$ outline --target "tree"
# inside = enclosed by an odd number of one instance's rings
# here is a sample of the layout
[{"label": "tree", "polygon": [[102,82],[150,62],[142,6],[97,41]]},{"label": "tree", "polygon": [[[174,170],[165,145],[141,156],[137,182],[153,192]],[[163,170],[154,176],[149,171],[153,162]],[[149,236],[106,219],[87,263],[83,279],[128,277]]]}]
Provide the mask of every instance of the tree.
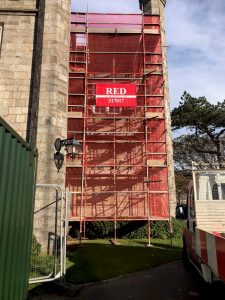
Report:
[{"label": "tree", "polygon": [[[191,173],[192,165],[192,161],[199,163],[199,164],[204,163],[214,165],[218,164],[217,156],[215,155],[216,149],[209,138],[202,136],[196,136],[192,134],[188,134],[186,135],[182,135],[178,137],[173,139],[174,151],[174,157],[175,165],[176,169],[187,172]],[[197,150],[200,149],[200,151]]]},{"label": "tree", "polygon": [[179,170],[190,168],[192,160],[208,163],[217,163],[221,166],[224,161],[224,153],[225,131],[225,99],[222,103],[212,104],[204,97],[194,98],[188,92],[184,92],[178,107],[173,109],[172,114],[172,124],[173,130],[186,129],[187,133],[182,135],[174,140],[174,155],[176,168],[181,169]]},{"label": "tree", "polygon": [[224,152],[223,145],[225,133],[225,101],[216,104],[212,104],[204,97],[195,98],[186,92],[184,92],[178,107],[173,109],[172,114],[172,126],[174,131],[181,129],[182,134],[173,140],[174,148],[175,174],[177,192],[181,194],[187,193],[188,185],[191,179],[192,160],[193,161],[201,163],[206,163],[212,165],[216,163],[221,166],[224,159]]}]

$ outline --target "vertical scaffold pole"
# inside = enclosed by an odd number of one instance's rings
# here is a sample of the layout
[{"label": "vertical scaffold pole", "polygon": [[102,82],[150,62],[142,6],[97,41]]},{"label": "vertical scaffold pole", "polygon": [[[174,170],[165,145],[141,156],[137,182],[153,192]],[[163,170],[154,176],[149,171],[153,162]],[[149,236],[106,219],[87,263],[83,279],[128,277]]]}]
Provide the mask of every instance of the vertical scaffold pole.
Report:
[{"label": "vertical scaffold pole", "polygon": [[144,29],[145,23],[144,8],[142,4],[142,30],[143,50],[143,56],[144,72],[143,76],[144,92],[144,114],[145,120],[144,118],[145,126],[145,147],[146,167],[146,183],[147,191],[146,195],[147,201],[147,205],[148,225],[148,242],[147,246],[150,247],[151,245],[151,238],[150,213],[150,195],[149,191],[150,187],[149,178],[148,156],[148,129],[146,116],[147,110],[147,101],[146,96],[147,92],[146,85],[146,76],[148,76],[149,75],[145,74],[146,60],[146,53],[145,36]]},{"label": "vertical scaffold pole", "polygon": [[86,237],[86,222],[84,219],[83,226],[83,238],[85,241]]},{"label": "vertical scaffold pole", "polygon": [[150,220],[148,217],[148,247],[152,246],[151,245],[151,236],[150,238],[151,232]]},{"label": "vertical scaffold pole", "polygon": [[[150,208],[151,210],[150,201],[150,195],[149,190],[150,186],[149,177],[149,171],[147,169],[147,185],[148,193],[147,191],[148,201],[148,242],[147,246],[149,247],[153,246],[151,244],[151,219]],[[147,167],[148,169],[148,166]]]},{"label": "vertical scaffold pole", "polygon": [[80,242],[81,244],[83,225],[83,220],[85,217],[85,209],[86,201],[85,197],[86,177],[86,163],[87,165],[86,158],[86,129],[87,123],[86,125],[87,119],[87,94],[88,90],[87,79],[87,68],[88,62],[87,64],[88,56],[88,13],[86,13],[86,31],[85,35],[86,39],[86,44],[84,48],[85,54],[85,66],[84,85],[84,89],[85,93],[84,98],[84,110],[83,115],[84,113],[83,122],[84,126],[83,131],[83,142],[82,169],[82,191],[81,198],[80,219]]},{"label": "vertical scaffold pole", "polygon": [[170,218],[168,222],[169,223],[170,237],[170,244],[172,248],[173,245],[173,228],[172,219]]},{"label": "vertical scaffold pole", "polygon": [[[116,179],[116,121],[115,116],[116,112],[116,108],[114,106],[113,111],[114,109],[114,115],[113,113],[114,118],[113,122],[114,130],[113,149],[113,158],[114,162],[113,173],[114,191],[115,206],[114,217],[114,242],[117,243],[117,234],[116,230],[117,224],[117,204]],[[113,83],[115,83],[115,58],[113,58]]]},{"label": "vertical scaffold pole", "polygon": [[82,220],[80,220],[80,224],[79,233],[79,244],[81,244],[82,236]]},{"label": "vertical scaffold pole", "polygon": [[114,240],[116,244],[117,242],[117,221],[115,218],[114,225]]}]

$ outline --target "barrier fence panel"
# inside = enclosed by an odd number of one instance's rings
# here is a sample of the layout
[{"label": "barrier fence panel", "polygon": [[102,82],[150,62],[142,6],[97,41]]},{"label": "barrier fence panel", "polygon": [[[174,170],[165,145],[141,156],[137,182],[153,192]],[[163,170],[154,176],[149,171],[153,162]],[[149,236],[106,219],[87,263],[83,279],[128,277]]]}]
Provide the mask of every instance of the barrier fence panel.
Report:
[{"label": "barrier fence panel", "polygon": [[52,281],[58,278],[63,280],[65,272],[66,242],[66,231],[67,224],[66,219],[67,204],[61,187],[57,185],[45,184],[37,184],[36,189],[36,200],[34,216],[33,234],[30,273],[30,283]]}]

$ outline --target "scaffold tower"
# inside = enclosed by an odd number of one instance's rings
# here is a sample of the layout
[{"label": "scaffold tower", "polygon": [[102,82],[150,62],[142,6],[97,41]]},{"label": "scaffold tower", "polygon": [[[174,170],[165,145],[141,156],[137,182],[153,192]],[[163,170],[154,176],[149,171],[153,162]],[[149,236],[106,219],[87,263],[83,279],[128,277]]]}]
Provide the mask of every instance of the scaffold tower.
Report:
[{"label": "scaffold tower", "polygon": [[[170,220],[170,213],[168,176],[168,162],[167,131],[165,111],[165,75],[163,71],[163,58],[160,15],[131,14],[127,15],[121,14],[72,13],[71,22],[70,68],[68,110],[68,138],[76,138],[82,145],[82,151],[76,159],[72,160],[67,156],[66,184],[72,194],[70,221],[80,221],[81,227],[87,221],[106,220],[115,222],[125,220],[146,220],[150,225],[150,220]],[[96,88],[100,84],[136,84],[137,103],[136,107],[110,107],[96,105]]]}]

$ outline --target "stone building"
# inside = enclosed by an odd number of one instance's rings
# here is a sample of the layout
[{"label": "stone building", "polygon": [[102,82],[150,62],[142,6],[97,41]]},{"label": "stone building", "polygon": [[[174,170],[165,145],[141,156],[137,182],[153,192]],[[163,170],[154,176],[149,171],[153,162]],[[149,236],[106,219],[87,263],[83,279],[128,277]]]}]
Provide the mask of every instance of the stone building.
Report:
[{"label": "stone building", "polygon": [[43,183],[48,183],[52,182],[64,185],[63,169],[59,174],[55,167],[53,158],[54,148],[54,142],[57,137],[66,138],[66,111],[68,75],[69,41],[70,0],[0,0],[0,7],[1,48],[0,67],[0,97],[1,105],[0,114],[23,138],[37,146],[39,152],[37,181]]},{"label": "stone building", "polygon": [[[65,164],[58,173],[53,159],[54,147],[55,138],[66,138],[67,132],[67,109],[69,66],[70,24],[71,0],[0,0],[0,115],[25,139],[37,147],[39,152],[37,178],[37,183],[54,183],[64,187],[65,181]],[[162,39],[165,44],[164,17],[164,7],[167,0],[139,0],[141,9],[146,13],[161,15],[162,23]],[[168,135],[170,170],[169,178],[171,190],[171,195],[174,195],[174,181],[172,157],[172,145],[170,133],[170,122],[168,88],[168,82],[166,79],[166,103]],[[164,58],[163,71],[167,79],[166,47],[164,47]],[[40,206],[45,205],[44,201]]]},{"label": "stone building", "polygon": [[[38,156],[37,183],[47,184],[52,183],[64,186],[65,176],[65,166],[58,174],[53,158],[55,138],[66,138],[67,120],[68,66],[69,59],[70,9],[70,0],[0,0],[0,104],[0,115],[25,139],[38,148]],[[34,229],[35,235],[42,244],[42,252],[49,251],[55,243],[54,236],[56,196],[54,190],[45,190],[38,188],[36,192],[34,223]]]},{"label": "stone building", "polygon": [[164,13],[164,8],[166,4],[167,0],[139,0],[140,8],[144,13],[149,14],[161,14],[162,18]]}]

